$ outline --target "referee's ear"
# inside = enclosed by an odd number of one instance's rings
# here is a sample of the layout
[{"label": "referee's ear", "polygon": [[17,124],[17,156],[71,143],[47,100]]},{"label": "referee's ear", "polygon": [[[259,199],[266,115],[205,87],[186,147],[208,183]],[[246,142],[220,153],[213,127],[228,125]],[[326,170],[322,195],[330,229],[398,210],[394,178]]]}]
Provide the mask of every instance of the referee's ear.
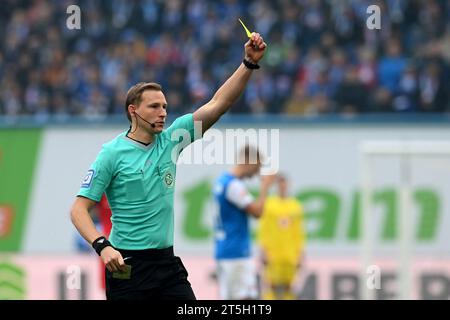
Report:
[{"label": "referee's ear", "polygon": [[[133,116],[136,110],[136,107],[132,104],[131,103],[128,107],[128,112],[130,116],[130,119],[132,115]],[[131,122],[131,119],[130,120]]]}]

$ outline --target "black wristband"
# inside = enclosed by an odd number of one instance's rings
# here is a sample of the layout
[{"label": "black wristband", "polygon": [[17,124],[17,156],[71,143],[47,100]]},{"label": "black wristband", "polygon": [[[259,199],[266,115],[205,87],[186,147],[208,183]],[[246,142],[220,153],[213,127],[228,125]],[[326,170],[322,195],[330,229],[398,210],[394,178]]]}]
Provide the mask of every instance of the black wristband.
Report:
[{"label": "black wristband", "polygon": [[93,241],[92,246],[98,255],[101,256],[101,251],[105,248],[109,246],[113,247],[112,246],[111,243],[103,236],[100,237]]},{"label": "black wristband", "polygon": [[258,69],[261,67],[257,64],[251,63],[251,62],[244,58],[243,61],[244,65],[248,68],[253,70],[254,69]]}]

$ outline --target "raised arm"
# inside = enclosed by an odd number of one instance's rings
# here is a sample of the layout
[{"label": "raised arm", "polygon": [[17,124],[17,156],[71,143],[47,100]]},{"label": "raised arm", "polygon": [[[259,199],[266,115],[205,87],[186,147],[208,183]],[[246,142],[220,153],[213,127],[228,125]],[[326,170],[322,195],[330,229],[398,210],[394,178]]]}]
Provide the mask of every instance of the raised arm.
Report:
[{"label": "raised arm", "polygon": [[[241,63],[237,70],[226,81],[217,91],[213,97],[209,102],[202,106],[193,113],[194,121],[202,121],[202,134],[216,122],[218,121],[221,116],[229,110],[231,106],[238,98],[242,93],[251,75],[253,70]],[[266,44],[260,34],[256,33],[252,33],[251,37],[244,46],[245,50],[245,59],[252,64],[257,64],[262,58],[265,52]]]},{"label": "raised arm", "polygon": [[263,176],[261,182],[261,189],[258,198],[247,206],[245,210],[248,214],[256,218],[260,218],[264,212],[266,200],[268,195],[270,186],[272,185],[276,178],[276,175],[266,175],[268,176]]}]

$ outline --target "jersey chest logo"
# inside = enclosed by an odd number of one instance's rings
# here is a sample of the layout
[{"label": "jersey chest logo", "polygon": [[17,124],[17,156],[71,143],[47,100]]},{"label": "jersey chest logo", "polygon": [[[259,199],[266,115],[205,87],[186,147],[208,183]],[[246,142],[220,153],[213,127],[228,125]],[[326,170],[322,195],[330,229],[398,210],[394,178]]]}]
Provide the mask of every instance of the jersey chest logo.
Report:
[{"label": "jersey chest logo", "polygon": [[281,229],[286,229],[291,225],[291,221],[290,217],[282,217],[278,219],[278,222]]}]

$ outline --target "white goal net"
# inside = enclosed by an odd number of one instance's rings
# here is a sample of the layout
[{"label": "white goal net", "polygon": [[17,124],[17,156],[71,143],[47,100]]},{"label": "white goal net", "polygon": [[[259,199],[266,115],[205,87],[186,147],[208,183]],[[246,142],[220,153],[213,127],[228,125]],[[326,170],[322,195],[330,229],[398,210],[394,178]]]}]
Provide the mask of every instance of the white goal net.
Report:
[{"label": "white goal net", "polygon": [[366,299],[450,299],[450,141],[388,141],[363,141],[358,152],[360,157],[359,178],[361,189],[361,211],[360,224],[362,232],[361,249],[361,298]]}]

